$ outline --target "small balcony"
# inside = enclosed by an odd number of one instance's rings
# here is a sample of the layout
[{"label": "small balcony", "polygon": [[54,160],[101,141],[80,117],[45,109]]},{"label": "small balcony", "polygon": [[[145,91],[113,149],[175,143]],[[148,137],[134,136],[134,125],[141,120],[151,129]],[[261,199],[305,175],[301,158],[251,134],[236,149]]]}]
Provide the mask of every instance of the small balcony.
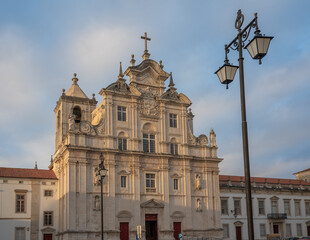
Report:
[{"label": "small balcony", "polygon": [[269,213],[268,215],[267,213],[267,218],[270,219],[285,219],[287,218],[287,214],[285,213]]}]

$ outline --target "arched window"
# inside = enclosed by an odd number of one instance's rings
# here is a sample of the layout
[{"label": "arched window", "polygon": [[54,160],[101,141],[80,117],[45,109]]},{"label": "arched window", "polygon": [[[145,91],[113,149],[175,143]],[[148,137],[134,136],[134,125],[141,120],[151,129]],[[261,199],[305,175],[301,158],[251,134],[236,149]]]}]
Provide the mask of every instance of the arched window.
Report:
[{"label": "arched window", "polygon": [[152,124],[148,123],[146,123],[143,127],[143,151],[146,152],[155,153],[155,137],[156,129]]},{"label": "arched window", "polygon": [[127,150],[127,138],[125,134],[123,133],[125,132],[121,132],[118,136],[118,149],[122,151],[123,150]]},{"label": "arched window", "polygon": [[178,146],[177,142],[175,138],[173,138],[171,139],[170,148],[170,153],[173,155],[178,155]]},{"label": "arched window", "polygon": [[81,110],[79,106],[75,106],[73,109],[73,112],[72,112],[74,116],[75,122],[78,123],[81,121]]}]

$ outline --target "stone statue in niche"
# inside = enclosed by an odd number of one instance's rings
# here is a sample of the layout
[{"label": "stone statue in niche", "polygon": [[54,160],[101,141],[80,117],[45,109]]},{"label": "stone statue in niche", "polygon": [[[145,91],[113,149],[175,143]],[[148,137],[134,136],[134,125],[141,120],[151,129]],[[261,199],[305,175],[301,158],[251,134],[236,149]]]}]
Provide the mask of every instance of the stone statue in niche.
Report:
[{"label": "stone statue in niche", "polygon": [[196,204],[196,211],[201,212],[202,211],[201,200],[202,199],[197,199]]},{"label": "stone statue in niche", "polygon": [[209,136],[210,140],[210,146],[212,147],[216,147],[216,135],[213,130],[212,128],[210,132],[210,138]]},{"label": "stone statue in niche", "polygon": [[99,196],[95,196],[95,200],[94,205],[95,210],[100,210],[100,201]]},{"label": "stone statue in niche", "polygon": [[200,190],[201,188],[201,179],[200,174],[196,174],[195,181],[195,188],[196,190]]},{"label": "stone statue in niche", "polygon": [[69,116],[69,131],[74,131],[75,129],[75,116],[72,112]]}]

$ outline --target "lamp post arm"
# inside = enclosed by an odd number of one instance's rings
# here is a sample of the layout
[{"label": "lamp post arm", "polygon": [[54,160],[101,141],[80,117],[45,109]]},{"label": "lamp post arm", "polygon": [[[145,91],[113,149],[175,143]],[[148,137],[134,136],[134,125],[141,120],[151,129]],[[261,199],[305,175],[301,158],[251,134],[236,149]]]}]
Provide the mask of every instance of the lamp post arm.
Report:
[{"label": "lamp post arm", "polygon": [[[253,20],[242,30],[240,30],[240,31],[234,39],[227,45],[225,45],[225,51],[226,51],[230,48],[232,48],[233,50],[237,50],[239,48],[237,47],[240,44],[246,40],[249,34],[249,31],[247,34],[246,31],[248,30],[250,31],[252,27],[255,27],[257,32],[258,30],[259,32],[257,21],[257,15],[255,12],[255,16]],[[238,37],[239,35],[244,36],[245,33],[246,39],[244,40],[239,40]],[[233,48],[232,47],[232,45],[238,48]],[[236,42],[237,44],[237,46],[236,46]]]}]

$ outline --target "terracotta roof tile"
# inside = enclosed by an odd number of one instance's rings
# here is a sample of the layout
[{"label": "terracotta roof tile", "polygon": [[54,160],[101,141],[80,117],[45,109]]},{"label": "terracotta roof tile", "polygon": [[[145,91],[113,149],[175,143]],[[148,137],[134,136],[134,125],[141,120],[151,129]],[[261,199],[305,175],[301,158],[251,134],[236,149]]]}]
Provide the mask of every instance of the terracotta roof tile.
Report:
[{"label": "terracotta roof tile", "polygon": [[306,169],[292,174],[295,175],[303,172],[310,171],[310,168]]},{"label": "terracotta roof tile", "polygon": [[0,177],[17,178],[23,178],[42,179],[57,179],[57,178],[53,170],[47,170],[35,169],[15,168],[8,168],[0,167]]}]

